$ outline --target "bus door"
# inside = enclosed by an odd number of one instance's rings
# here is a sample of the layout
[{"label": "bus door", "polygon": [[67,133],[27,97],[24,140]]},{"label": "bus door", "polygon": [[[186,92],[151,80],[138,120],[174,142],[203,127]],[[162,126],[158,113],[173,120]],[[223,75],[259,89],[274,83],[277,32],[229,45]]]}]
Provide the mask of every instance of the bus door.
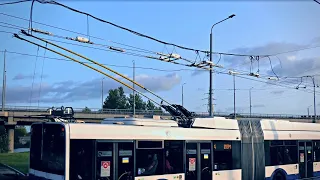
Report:
[{"label": "bus door", "polygon": [[134,145],[135,145],[133,141],[131,142],[118,142],[116,143],[117,155],[117,165],[116,180],[133,180],[134,174],[134,168],[135,170],[134,164],[135,160],[134,157],[134,149],[135,149]]},{"label": "bus door", "polygon": [[201,164],[200,166],[201,170],[201,179],[204,180],[211,180],[212,178],[212,157],[211,152],[212,152],[211,148],[212,146],[211,142],[207,143],[200,143],[201,160],[200,158]]},{"label": "bus door", "polygon": [[312,141],[299,141],[299,173],[301,178],[306,178],[313,177],[313,158],[312,156],[313,152]]},{"label": "bus door", "polygon": [[212,160],[211,151],[212,153],[211,146],[212,148],[211,142],[187,142],[186,147],[186,180],[211,180],[212,178]]},{"label": "bus door", "polygon": [[96,180],[129,180],[133,179],[134,167],[134,145],[133,141],[129,142],[128,141],[120,142],[101,141],[97,141],[96,146]]}]

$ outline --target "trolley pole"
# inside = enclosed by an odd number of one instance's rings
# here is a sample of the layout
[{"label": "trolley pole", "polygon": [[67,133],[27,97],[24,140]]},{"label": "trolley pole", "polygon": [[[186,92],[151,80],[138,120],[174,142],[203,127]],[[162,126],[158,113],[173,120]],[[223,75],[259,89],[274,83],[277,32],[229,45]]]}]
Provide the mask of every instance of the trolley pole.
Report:
[{"label": "trolley pole", "polygon": [[3,79],[2,94],[2,110],[4,113],[5,107],[6,91],[6,49],[4,52],[4,58],[3,73]]}]

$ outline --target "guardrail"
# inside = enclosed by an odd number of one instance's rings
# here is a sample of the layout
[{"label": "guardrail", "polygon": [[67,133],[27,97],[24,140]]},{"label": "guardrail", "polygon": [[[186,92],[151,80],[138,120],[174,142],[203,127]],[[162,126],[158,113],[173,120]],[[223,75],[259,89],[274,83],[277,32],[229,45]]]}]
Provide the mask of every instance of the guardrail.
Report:
[{"label": "guardrail", "polygon": [[[248,113],[240,113],[235,115],[240,118],[269,118],[290,119],[310,119],[314,117],[314,116],[301,115],[283,114],[264,114],[252,113],[251,115]],[[90,108],[89,107],[90,111],[82,111],[86,108],[73,108],[74,112],[77,113],[98,114],[115,114],[132,115],[133,111],[129,109],[105,109],[101,110],[101,108]],[[12,106],[9,105],[5,106],[5,111],[36,112],[47,112],[48,108],[52,108],[50,107],[26,106]],[[166,115],[170,116],[170,114],[166,112],[158,110],[137,110],[135,111],[136,115]],[[215,116],[229,117],[232,118],[232,114],[225,112],[215,112],[214,115]],[[210,113],[204,112],[196,112],[196,114],[200,117],[208,117]],[[320,115],[315,118],[320,119]]]}]

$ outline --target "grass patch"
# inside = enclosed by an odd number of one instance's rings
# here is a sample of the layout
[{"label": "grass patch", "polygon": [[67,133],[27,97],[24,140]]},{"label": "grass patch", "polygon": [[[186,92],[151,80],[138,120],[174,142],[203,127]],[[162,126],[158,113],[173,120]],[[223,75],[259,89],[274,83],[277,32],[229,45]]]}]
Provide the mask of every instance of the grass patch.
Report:
[{"label": "grass patch", "polygon": [[29,163],[29,152],[24,152],[22,153],[0,153],[0,163],[3,163],[12,167],[24,173],[28,173]]}]

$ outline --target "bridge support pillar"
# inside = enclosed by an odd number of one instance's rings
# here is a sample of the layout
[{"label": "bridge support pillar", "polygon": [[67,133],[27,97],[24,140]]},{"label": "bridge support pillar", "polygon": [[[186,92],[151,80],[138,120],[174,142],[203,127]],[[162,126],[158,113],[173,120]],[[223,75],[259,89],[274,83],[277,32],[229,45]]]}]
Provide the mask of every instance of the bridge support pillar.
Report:
[{"label": "bridge support pillar", "polygon": [[5,122],[5,127],[8,137],[8,147],[9,153],[13,153],[14,151],[14,132],[16,124],[16,121],[15,123],[14,118],[9,116],[8,118],[8,122],[6,124]]},{"label": "bridge support pillar", "polygon": [[15,125],[5,125],[5,127],[8,137],[8,147],[9,153],[13,153],[14,151],[14,133]]}]

